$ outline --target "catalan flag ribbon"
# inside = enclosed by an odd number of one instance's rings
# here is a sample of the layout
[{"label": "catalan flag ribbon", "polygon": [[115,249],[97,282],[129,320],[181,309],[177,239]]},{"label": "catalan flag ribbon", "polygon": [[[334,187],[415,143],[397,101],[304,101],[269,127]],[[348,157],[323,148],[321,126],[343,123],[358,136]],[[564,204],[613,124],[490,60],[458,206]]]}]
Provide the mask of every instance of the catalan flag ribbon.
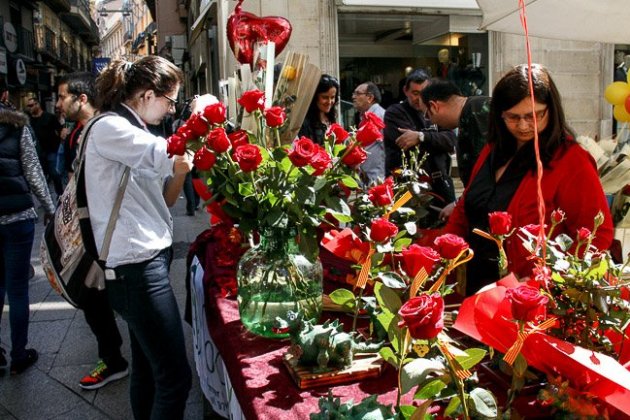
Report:
[{"label": "catalan flag ribbon", "polygon": [[511,366],[520,352],[525,341],[529,335],[535,332],[541,332],[553,326],[557,319],[552,317],[538,325],[535,325],[530,322],[526,325],[530,328],[529,329],[518,332],[517,338],[515,342],[508,350],[504,356],[503,360]]}]

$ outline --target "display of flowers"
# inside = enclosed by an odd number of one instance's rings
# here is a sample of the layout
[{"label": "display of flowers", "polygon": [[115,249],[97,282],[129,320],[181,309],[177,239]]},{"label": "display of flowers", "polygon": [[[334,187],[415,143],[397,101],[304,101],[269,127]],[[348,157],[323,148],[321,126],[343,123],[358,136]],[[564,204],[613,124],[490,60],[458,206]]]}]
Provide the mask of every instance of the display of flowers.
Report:
[{"label": "display of flowers", "polygon": [[256,123],[255,131],[236,130],[229,132],[226,127],[225,106],[221,103],[210,105],[201,113],[192,115],[169,140],[168,154],[183,154],[187,148],[195,149],[194,164],[206,180],[215,200],[221,204],[221,208],[244,233],[269,229],[282,229],[295,228],[300,234],[300,246],[309,256],[317,252],[316,229],[328,214],[339,221],[347,222],[351,219],[350,210],[344,200],[343,190],[358,188],[357,166],[364,162],[367,156],[364,147],[382,139],[378,117],[370,116],[356,131],[349,133],[336,123],[329,128],[324,145],[319,145],[305,137],[295,139],[291,145],[280,145],[279,129],[285,124],[286,116],[283,108],[276,106],[265,108],[263,91],[251,90],[243,93],[238,102],[246,112],[252,115]]}]

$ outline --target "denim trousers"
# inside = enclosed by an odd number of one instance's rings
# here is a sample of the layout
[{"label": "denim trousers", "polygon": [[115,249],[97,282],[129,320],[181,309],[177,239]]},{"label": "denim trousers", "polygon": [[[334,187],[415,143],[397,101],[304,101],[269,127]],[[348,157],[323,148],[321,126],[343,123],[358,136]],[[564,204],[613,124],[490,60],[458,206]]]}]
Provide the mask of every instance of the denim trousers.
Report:
[{"label": "denim trousers", "polygon": [[168,277],[168,273],[172,252],[170,248],[162,251],[153,259],[139,263],[124,265],[115,268],[116,279],[106,281],[106,288],[112,308],[128,322],[132,356],[130,380],[130,394],[132,411],[136,420],[175,420],[183,418],[187,398],[192,382],[192,375],[187,357],[180,314]]},{"label": "denim trousers", "polygon": [[26,358],[25,348],[28,338],[29,308],[29,277],[31,252],[34,239],[35,220],[31,219],[7,224],[0,224],[0,317],[1,319],[6,294],[10,308],[9,313],[9,323],[11,330],[11,354],[12,363]]}]

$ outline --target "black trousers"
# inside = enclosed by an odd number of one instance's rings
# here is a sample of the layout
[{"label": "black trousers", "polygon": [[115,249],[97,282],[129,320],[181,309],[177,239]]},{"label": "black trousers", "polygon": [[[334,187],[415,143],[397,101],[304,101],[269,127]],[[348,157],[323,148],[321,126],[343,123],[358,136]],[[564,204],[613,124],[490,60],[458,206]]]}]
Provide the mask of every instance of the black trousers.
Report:
[{"label": "black trousers", "polygon": [[95,336],[98,344],[98,355],[104,361],[107,366],[117,370],[127,367],[127,362],[122,356],[121,352],[122,338],[117,326],[113,310],[110,305],[107,293],[105,290],[100,291],[93,288],[86,288],[84,311],[85,319],[91,330]]}]

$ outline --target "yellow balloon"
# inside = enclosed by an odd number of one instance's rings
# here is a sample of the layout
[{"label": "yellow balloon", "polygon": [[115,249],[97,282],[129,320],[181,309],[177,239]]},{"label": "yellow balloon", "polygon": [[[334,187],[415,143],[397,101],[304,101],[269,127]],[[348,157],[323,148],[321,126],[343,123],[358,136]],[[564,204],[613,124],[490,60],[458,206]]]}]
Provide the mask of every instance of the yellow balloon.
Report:
[{"label": "yellow balloon", "polygon": [[630,115],[625,108],[625,104],[618,104],[614,106],[613,113],[614,118],[618,121],[623,122],[630,122]]},{"label": "yellow balloon", "polygon": [[623,105],[627,96],[630,94],[630,86],[628,83],[616,81],[608,85],[605,91],[605,97],[608,102],[614,105],[620,104]]}]

